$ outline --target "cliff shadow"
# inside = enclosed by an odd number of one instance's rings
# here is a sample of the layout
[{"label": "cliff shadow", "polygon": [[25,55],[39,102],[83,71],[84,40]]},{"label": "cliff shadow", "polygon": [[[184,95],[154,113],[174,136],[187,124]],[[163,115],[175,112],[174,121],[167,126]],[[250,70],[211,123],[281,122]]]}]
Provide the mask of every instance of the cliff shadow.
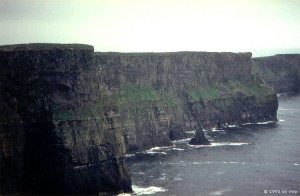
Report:
[{"label": "cliff shadow", "polygon": [[70,164],[71,160],[70,152],[64,146],[62,138],[58,137],[54,130],[55,127],[53,123],[49,121],[50,122],[43,122],[27,123],[24,125],[25,135],[24,160],[24,193],[61,193],[68,192],[68,188],[65,183],[66,173],[68,170],[67,166]]}]

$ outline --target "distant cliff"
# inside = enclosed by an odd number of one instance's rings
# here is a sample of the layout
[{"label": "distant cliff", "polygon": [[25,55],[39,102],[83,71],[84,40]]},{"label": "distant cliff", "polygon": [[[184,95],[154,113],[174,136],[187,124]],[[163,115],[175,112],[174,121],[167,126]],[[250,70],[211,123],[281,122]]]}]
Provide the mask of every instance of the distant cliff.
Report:
[{"label": "distant cliff", "polygon": [[262,75],[267,84],[268,84],[278,93],[300,93],[300,54],[281,54],[277,55],[268,57],[253,58],[256,65],[259,66],[262,71]]},{"label": "distant cliff", "polygon": [[222,53],[200,52],[177,52],[173,53],[96,53],[96,65],[98,69],[98,77],[101,84],[105,84],[106,96],[111,98],[119,111],[118,124],[123,131],[128,151],[141,149],[168,144],[174,135],[183,136],[182,131],[223,126],[230,124],[236,124],[272,120],[276,120],[276,115],[278,104],[275,93],[264,83],[260,75],[259,70],[251,60],[251,53]]},{"label": "distant cliff", "polygon": [[94,53],[92,46],[82,45],[35,44],[0,47],[0,104],[0,193],[87,193],[131,191],[130,175],[124,158],[125,152],[141,150],[156,146],[171,145],[171,140],[185,138],[185,131],[196,129],[199,137],[196,141],[206,141],[202,128],[223,127],[231,124],[254,123],[260,121],[276,120],[278,102],[275,92],[266,85],[259,74],[259,70],[251,60],[251,53],[221,53],[199,52],[151,53]]}]

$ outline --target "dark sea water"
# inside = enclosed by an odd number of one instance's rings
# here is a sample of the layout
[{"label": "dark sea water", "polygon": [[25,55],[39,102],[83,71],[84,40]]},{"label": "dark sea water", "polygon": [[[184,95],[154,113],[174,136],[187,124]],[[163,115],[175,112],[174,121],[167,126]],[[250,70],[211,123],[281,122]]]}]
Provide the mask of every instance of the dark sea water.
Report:
[{"label": "dark sea water", "polygon": [[128,158],[129,166],[131,171],[133,183],[133,189],[137,195],[208,195],[300,195],[300,96],[279,97],[278,123],[267,122],[255,125],[246,125],[238,127],[233,127],[227,130],[208,130],[204,132],[212,143],[212,146],[191,146],[187,144],[189,140],[175,141],[172,147],[156,148],[136,154]]}]

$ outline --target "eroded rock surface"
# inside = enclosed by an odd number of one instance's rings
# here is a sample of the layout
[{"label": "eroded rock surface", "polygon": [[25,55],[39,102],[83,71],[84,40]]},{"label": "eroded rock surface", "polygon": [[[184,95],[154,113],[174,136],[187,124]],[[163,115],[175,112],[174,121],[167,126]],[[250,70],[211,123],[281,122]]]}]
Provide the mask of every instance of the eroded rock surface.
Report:
[{"label": "eroded rock surface", "polygon": [[126,152],[142,150],[156,146],[171,145],[171,141],[186,137],[185,131],[196,130],[196,143],[208,144],[202,128],[222,127],[231,124],[276,120],[278,103],[276,95],[272,89],[265,84],[251,59],[251,53],[178,52],[174,53],[94,53],[92,46],[84,45],[35,44],[4,46],[0,47],[0,103],[0,193],[68,193],[131,192],[130,174],[124,158]]},{"label": "eroded rock surface", "polygon": [[262,71],[262,75],[267,84],[268,84],[273,88],[276,93],[300,93],[300,54],[281,54],[279,55],[265,57],[253,58],[255,63]]},{"label": "eroded rock surface", "polygon": [[[119,121],[123,131],[128,151],[140,150],[154,146],[168,145],[171,139],[179,139],[180,136],[184,137],[184,132],[177,131],[202,130],[201,126],[206,129],[218,126],[222,127],[231,124],[253,123],[261,121],[276,120],[278,103],[275,92],[264,83],[257,68],[251,60],[251,53],[223,53],[201,52],[175,52],[173,53],[96,53],[96,63],[99,68],[99,80],[104,85],[108,96],[112,98],[119,109],[120,115]],[[204,137],[204,133],[197,135]]]},{"label": "eroded rock surface", "polygon": [[124,159],[125,147],[123,136],[121,130],[114,127],[114,117],[109,114],[115,109],[107,106],[94,108],[101,95],[95,72],[93,47],[85,45],[30,44],[28,45],[4,46],[0,48],[0,63],[1,67],[0,80],[0,98],[1,102],[0,123],[0,193],[87,193],[110,192],[131,191],[131,183],[129,171]]}]

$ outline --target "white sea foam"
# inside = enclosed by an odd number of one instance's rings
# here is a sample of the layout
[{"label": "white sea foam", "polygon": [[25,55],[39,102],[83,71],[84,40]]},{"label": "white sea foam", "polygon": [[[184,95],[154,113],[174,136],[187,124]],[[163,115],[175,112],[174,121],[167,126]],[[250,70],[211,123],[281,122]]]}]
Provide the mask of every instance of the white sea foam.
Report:
[{"label": "white sea foam", "polygon": [[131,194],[129,193],[121,193],[116,196],[131,196]]},{"label": "white sea foam", "polygon": [[164,154],[165,156],[166,152],[160,152],[147,150],[146,153],[149,154]]},{"label": "white sea foam", "polygon": [[194,131],[185,131],[185,133],[191,134],[195,134],[196,130],[192,130]]},{"label": "white sea foam", "polygon": [[229,125],[226,127],[233,128],[238,127],[238,125]]},{"label": "white sea foam", "polygon": [[300,165],[296,163],[293,165],[297,166]]},{"label": "white sea foam", "polygon": [[279,93],[281,94],[277,94],[277,97],[287,96],[287,93]]},{"label": "white sea foam", "polygon": [[220,175],[226,173],[224,172],[220,172],[216,173],[216,174]]},{"label": "white sea foam", "polygon": [[148,150],[153,151],[157,151],[170,148],[172,147],[168,147],[164,146],[166,147],[154,147]]},{"label": "white sea foam", "polygon": [[248,143],[239,143],[229,142],[225,142],[213,143],[212,141],[211,145],[190,145],[189,143],[189,146],[194,148],[207,147],[211,147],[226,146],[237,146],[248,145]]},{"label": "white sea foam", "polygon": [[226,131],[224,129],[220,129],[215,128],[211,129],[212,131],[213,132],[217,132]]},{"label": "white sea foam", "polygon": [[133,157],[136,155],[134,154],[126,154],[125,156],[126,158]]},{"label": "white sea foam", "polygon": [[168,191],[168,190],[162,187],[151,186],[147,187],[142,187],[134,185],[132,185],[132,188],[135,194],[138,195],[149,195],[154,194],[160,192],[164,192]]},{"label": "white sea foam", "polygon": [[172,146],[169,146],[165,147],[154,147],[148,150],[142,152],[142,153],[153,154],[166,154],[166,153],[165,151],[169,150],[173,147]]},{"label": "white sea foam", "polygon": [[171,141],[173,142],[171,143],[176,143],[174,144],[179,143],[188,143],[192,138],[193,137],[184,139],[178,140]]},{"label": "white sea foam", "polygon": [[274,121],[266,121],[264,122],[250,123],[245,123],[241,125],[257,125],[270,124],[276,122]]},{"label": "white sea foam", "polygon": [[279,119],[279,122],[284,122],[286,120],[283,119]]},{"label": "white sea foam", "polygon": [[209,195],[214,196],[222,195],[227,192],[231,191],[233,189],[229,188],[231,189],[223,189],[210,192]]},{"label": "white sea foam", "polygon": [[268,121],[264,122],[259,122],[256,124],[270,124],[275,122],[273,121]]},{"label": "white sea foam", "polygon": [[174,150],[180,151],[184,151],[184,149],[178,148],[171,148]]}]

